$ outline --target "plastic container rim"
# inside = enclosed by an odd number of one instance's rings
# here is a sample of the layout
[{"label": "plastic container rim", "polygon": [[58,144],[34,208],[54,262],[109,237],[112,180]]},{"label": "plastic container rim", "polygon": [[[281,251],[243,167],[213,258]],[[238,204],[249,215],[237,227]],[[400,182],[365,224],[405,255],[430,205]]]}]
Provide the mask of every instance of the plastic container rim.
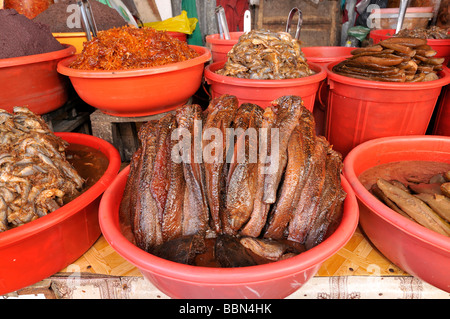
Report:
[{"label": "plastic container rim", "polygon": [[405,233],[422,241],[427,242],[439,249],[443,249],[450,252],[450,238],[435,232],[415,222],[410,220],[394,211],[387,206],[383,204],[364,187],[360,182],[356,174],[352,168],[357,159],[360,150],[390,144],[397,144],[397,142],[408,143],[420,143],[420,145],[425,145],[431,141],[441,141],[450,145],[450,137],[442,136],[432,136],[413,135],[409,136],[385,137],[364,142],[357,146],[348,153],[344,161],[344,165],[343,172],[355,193],[356,197],[360,199],[372,212],[384,220],[398,228]]},{"label": "plastic container rim", "polygon": [[300,84],[310,84],[319,82],[325,79],[327,75],[326,71],[322,65],[315,63],[311,62],[307,62],[311,69],[318,73],[305,77],[290,79],[271,80],[249,79],[244,79],[226,76],[218,74],[211,70],[217,70],[224,65],[227,61],[219,61],[213,63],[206,66],[204,71],[206,80],[210,80],[214,81],[218,83],[225,83],[231,85],[247,87],[272,87],[285,87],[296,86]]},{"label": "plastic container rim", "polygon": [[[395,29],[376,29],[370,31],[370,35],[373,35],[381,37],[385,37],[389,38],[393,36],[394,35],[387,35],[388,32],[395,33]],[[431,45],[429,46],[440,45],[450,45],[450,38],[448,39],[427,39],[427,44]]]},{"label": "plastic container rim", "polygon": [[79,55],[75,55],[59,61],[57,68],[58,72],[69,77],[88,78],[112,78],[110,79],[152,75],[185,69],[205,63],[211,58],[211,52],[205,47],[193,45],[188,45],[198,52],[200,56],[185,61],[168,64],[163,66],[125,70],[82,70],[69,68],[68,65]]},{"label": "plastic container rim", "polygon": [[354,78],[341,75],[335,73],[331,70],[335,65],[343,61],[336,61],[328,63],[325,67],[328,77],[328,82],[335,81],[340,83],[349,84],[355,86],[369,88],[389,89],[396,90],[417,90],[435,88],[439,87],[443,87],[450,83],[450,69],[443,65],[443,70],[438,72],[439,79],[438,80],[423,82],[403,82],[399,83],[395,82],[388,82],[374,81]]},{"label": "plastic container rim", "polygon": [[[207,43],[223,45],[230,45],[230,43],[237,42],[239,37],[245,33],[241,31],[239,32],[230,32],[230,39],[221,39],[219,34],[211,34],[206,36],[205,39]],[[238,37],[233,37],[231,36],[236,36],[234,35],[238,35]]]},{"label": "plastic container rim", "polygon": [[16,57],[4,59],[0,59],[0,68],[11,67],[18,66],[26,64],[30,64],[44,62],[58,59],[73,55],[76,51],[76,49],[73,45],[67,44],[62,45],[66,47],[60,50],[44,53],[19,57]]},{"label": "plastic container rim", "polygon": [[78,212],[80,208],[85,207],[98,198],[98,195],[105,190],[113,181],[120,167],[121,163],[120,156],[117,150],[113,145],[106,141],[97,137],[80,133],[55,132],[55,135],[62,138],[70,143],[76,144],[81,139],[89,139],[95,142],[96,148],[101,149],[102,152],[109,155],[109,165],[100,179],[86,191],[74,200],[51,213],[21,226],[6,231],[0,234],[0,248],[13,244],[18,241],[21,241],[37,233],[50,228],[69,218]]},{"label": "plastic container rim", "polygon": [[[356,198],[353,191],[345,177],[341,174],[342,184],[347,193],[346,204],[348,210],[343,216],[340,224],[330,237],[309,250],[289,259],[263,265],[235,268],[214,268],[186,265],[181,264],[157,257],[139,248],[127,240],[116,225],[118,221],[117,210],[113,211],[109,203],[112,197],[112,190],[119,181],[129,174],[129,166],[127,166],[118,176],[111,186],[104,192],[99,209],[99,220],[103,235],[108,242],[117,253],[141,270],[176,280],[193,283],[210,284],[227,284],[231,282],[237,284],[263,281],[272,278],[278,278],[291,275],[295,271],[299,272],[307,270],[316,265],[323,262],[334,254],[350,240],[358,224],[359,214]],[[187,271],[180,272],[176,270],[181,267]],[[158,265],[152,264],[153,261]]]}]

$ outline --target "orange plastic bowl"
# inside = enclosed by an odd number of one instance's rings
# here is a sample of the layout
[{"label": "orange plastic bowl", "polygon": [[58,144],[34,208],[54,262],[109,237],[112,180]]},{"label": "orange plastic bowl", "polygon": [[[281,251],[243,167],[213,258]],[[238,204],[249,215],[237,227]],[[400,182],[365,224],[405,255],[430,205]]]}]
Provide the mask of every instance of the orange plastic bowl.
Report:
[{"label": "orange plastic bowl", "polygon": [[357,197],[360,211],[360,225],[372,243],[391,261],[406,272],[423,280],[428,283],[450,293],[450,238],[432,231],[402,216],[389,208],[377,199],[360,183],[358,176],[367,169],[385,163],[410,160],[435,161],[450,163],[450,137],[434,136],[404,136],[380,138],[366,142],[353,149],[344,160],[344,174],[351,185]]},{"label": "orange plastic bowl", "polygon": [[54,110],[62,106],[68,99],[67,91],[69,83],[66,78],[57,72],[57,64],[60,60],[73,55],[76,49],[70,45],[66,45],[65,49],[47,53],[4,59],[0,59],[0,108],[12,112],[14,106],[26,106],[36,114],[44,114]]},{"label": "orange plastic bowl", "polygon": [[77,57],[75,56],[62,60],[58,65],[58,71],[69,77],[77,93],[85,102],[107,114],[124,117],[147,116],[172,110],[186,103],[191,96],[197,91],[201,83],[204,67],[204,63],[210,60],[211,54],[209,50],[200,46],[190,46],[201,55],[189,60],[158,67],[127,70],[107,71],[97,71],[72,69],[67,66]]},{"label": "orange plastic bowl", "polygon": [[283,298],[296,291],[313,276],[316,274],[322,263],[344,246],[352,236],[358,223],[358,211],[356,199],[352,190],[345,178],[342,175],[342,185],[347,194],[344,204],[343,216],[340,224],[333,234],[317,246],[297,256],[285,260],[263,265],[238,268],[216,268],[192,266],[173,262],[155,256],[140,249],[125,238],[120,230],[118,211],[129,172],[128,165],[105,192],[100,203],[99,220],[103,235],[108,242],[120,255],[138,268],[145,277],[164,293],[173,298]]},{"label": "orange plastic bowl", "polygon": [[231,49],[239,40],[239,37],[245,32],[230,32],[230,39],[222,39],[219,34],[215,34],[207,35],[205,39],[207,44],[211,47],[212,57],[213,62],[226,61],[228,57],[226,56]]},{"label": "orange plastic bowl", "polygon": [[207,83],[210,84],[211,94],[212,98],[218,97],[224,94],[231,94],[238,98],[240,103],[254,103],[264,108],[271,105],[272,101],[283,95],[295,95],[299,96],[303,99],[305,107],[312,112],[315,99],[319,86],[320,82],[326,78],[326,71],[321,65],[313,63],[308,63],[309,67],[317,73],[307,77],[293,79],[273,80],[264,80],[244,79],[220,75],[214,72],[223,67],[226,61],[221,61],[208,65],[205,69],[204,75]]},{"label": "orange plastic bowl", "polygon": [[55,211],[47,215],[22,226],[0,233],[0,295],[20,289],[42,280],[68,266],[90,248],[100,235],[101,231],[98,221],[98,209],[101,195],[117,175],[121,162],[119,153],[111,144],[97,137],[76,133],[54,133],[72,144],[88,146],[101,151],[110,161],[106,171],[98,181],[79,197]]}]

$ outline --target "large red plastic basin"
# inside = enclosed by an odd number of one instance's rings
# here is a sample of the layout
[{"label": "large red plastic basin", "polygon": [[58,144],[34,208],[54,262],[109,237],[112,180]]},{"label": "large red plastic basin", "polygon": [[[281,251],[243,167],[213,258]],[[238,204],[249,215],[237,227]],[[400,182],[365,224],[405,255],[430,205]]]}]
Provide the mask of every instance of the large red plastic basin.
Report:
[{"label": "large red plastic basin", "polygon": [[224,94],[230,94],[236,96],[240,103],[253,103],[258,105],[263,108],[270,106],[272,101],[284,95],[295,95],[299,96],[303,99],[305,107],[312,112],[315,99],[319,85],[326,77],[326,70],[320,65],[312,63],[308,63],[309,66],[316,74],[306,77],[294,79],[272,80],[262,80],[244,79],[221,75],[214,72],[223,67],[226,61],[221,61],[206,66],[204,74],[206,81],[210,86],[212,98],[218,97]]},{"label": "large red plastic basin", "polygon": [[[427,44],[431,46],[437,53],[435,57],[445,57],[444,66],[450,61],[450,39],[427,39]],[[372,30],[369,35],[373,40],[374,44],[391,37],[395,33],[395,29],[380,29],[376,30]]]},{"label": "large red plastic basin", "polygon": [[219,34],[215,34],[207,35],[205,39],[207,44],[211,48],[212,58],[213,62],[226,61],[227,59],[227,54],[236,43],[238,42],[239,38],[245,32],[230,32],[230,39],[221,39]]},{"label": "large red plastic basin", "polygon": [[345,155],[353,148],[366,141],[381,137],[425,134],[442,88],[450,82],[450,70],[446,67],[439,73],[440,79],[433,81],[413,83],[397,83],[373,81],[352,78],[336,74],[331,70],[338,62],[327,65],[328,81],[330,88],[326,129],[326,136],[335,149]]},{"label": "large red plastic basin", "polygon": [[364,188],[358,179],[359,175],[367,169],[381,164],[398,161],[416,160],[425,161],[436,161],[450,163],[450,137],[432,136],[403,136],[376,139],[363,143],[352,150],[344,160],[344,174],[351,185],[357,197],[360,211],[360,225],[372,243],[379,249],[382,254],[399,267],[410,274],[419,278],[430,284],[450,293],[450,238],[430,230],[400,215],[383,204]]},{"label": "large red plastic basin", "polygon": [[68,266],[88,250],[101,234],[98,218],[98,209],[101,195],[117,175],[121,163],[119,153],[111,144],[97,137],[76,133],[54,133],[72,144],[88,146],[100,150],[109,160],[109,164],[103,176],[90,188],[77,198],[59,209],[47,215],[22,226],[0,233],[0,295],[20,289],[42,280]]},{"label": "large red plastic basin", "polygon": [[173,110],[187,102],[192,95],[197,91],[201,84],[204,67],[204,63],[210,60],[211,54],[207,48],[199,46],[190,46],[201,55],[192,59],[163,66],[147,68],[111,71],[100,70],[96,71],[72,69],[67,66],[77,57],[75,56],[62,60],[58,65],[58,72],[68,76],[80,98],[92,106],[99,109],[103,112],[114,116],[133,117],[152,115]]},{"label": "large red plastic basin", "polygon": [[436,117],[435,125],[433,130],[433,134],[438,135],[450,136],[450,85],[446,85],[448,86],[444,87],[441,93],[440,100],[437,112]]},{"label": "large red plastic basin", "polygon": [[99,220],[103,235],[114,250],[140,270],[142,274],[164,293],[173,298],[275,298],[284,298],[297,290],[316,274],[322,263],[343,247],[353,235],[358,222],[358,212],[356,199],[352,190],[345,178],[342,175],[342,185],[347,194],[344,204],[343,216],[340,224],[333,234],[316,247],[289,259],[268,264],[248,267],[234,268],[218,268],[193,266],[177,263],[160,258],[148,253],[134,245],[125,238],[120,230],[118,211],[129,172],[129,166],[123,170],[112,184],[105,192],[100,203]]},{"label": "large red plastic basin", "polygon": [[4,109],[9,112],[13,112],[13,107],[18,106],[25,106],[36,114],[44,114],[54,110],[62,106],[68,99],[67,91],[69,83],[66,78],[57,72],[57,65],[60,60],[68,57],[74,54],[76,50],[74,46],[66,45],[65,49],[48,53],[19,57],[4,59],[0,59],[0,108]]}]

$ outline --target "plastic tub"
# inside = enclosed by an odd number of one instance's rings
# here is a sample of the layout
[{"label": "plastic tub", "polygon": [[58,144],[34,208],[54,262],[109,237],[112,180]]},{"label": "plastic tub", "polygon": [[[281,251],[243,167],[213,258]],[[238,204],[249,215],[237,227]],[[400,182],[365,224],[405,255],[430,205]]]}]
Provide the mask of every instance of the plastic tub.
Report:
[{"label": "plastic tub", "polygon": [[217,62],[227,60],[227,54],[236,43],[238,42],[239,38],[245,32],[230,32],[230,40],[221,39],[219,34],[206,35],[206,42],[211,48],[212,58],[213,62]]},{"label": "plastic tub", "polygon": [[306,77],[294,79],[276,80],[263,80],[243,79],[216,74],[215,72],[224,66],[226,61],[220,61],[206,66],[204,74],[206,81],[210,86],[212,99],[225,94],[230,94],[236,96],[239,100],[240,104],[245,103],[255,103],[263,108],[270,106],[272,101],[283,95],[295,95],[299,96],[303,99],[305,107],[312,112],[316,95],[320,82],[326,78],[326,70],[320,65],[312,63],[307,63],[316,74]]},{"label": "plastic tub", "polygon": [[52,34],[60,43],[65,44],[73,45],[74,46],[76,50],[75,54],[78,54],[82,52],[83,48],[83,43],[87,41],[86,35],[85,32],[64,32],[60,33],[52,33]]},{"label": "plastic tub", "polygon": [[62,106],[68,100],[68,82],[66,78],[57,73],[57,65],[59,61],[75,54],[75,47],[67,44],[65,49],[52,52],[34,55],[4,59],[0,59],[0,108],[12,112],[14,106],[26,106],[36,114],[44,114],[54,110]]},{"label": "plastic tub", "polygon": [[157,67],[126,70],[104,71],[79,70],[67,67],[76,57],[65,59],[58,64],[58,72],[69,77],[77,93],[85,102],[107,114],[115,116],[130,117],[146,116],[170,111],[186,103],[189,99],[200,87],[204,68],[204,63],[210,60],[211,54],[207,48],[199,46],[191,46],[201,55],[192,59]]},{"label": "plastic tub", "polygon": [[438,108],[436,116],[435,125],[434,124],[433,134],[437,135],[450,136],[450,85],[443,88],[440,98],[440,102]]},{"label": "plastic tub", "polygon": [[[450,39],[427,39],[427,44],[429,45],[437,52],[435,57],[441,57],[445,58],[444,65],[446,65],[450,60]],[[373,43],[376,44],[382,40],[392,37],[395,33],[395,29],[382,29],[378,30],[371,30],[369,37],[373,39]]]},{"label": "plastic tub", "polygon": [[342,175],[342,185],[347,194],[344,204],[343,216],[340,224],[331,236],[318,245],[307,251],[289,259],[263,265],[235,268],[219,268],[194,266],[177,263],[157,257],[139,248],[126,239],[120,231],[118,210],[129,172],[129,165],[119,175],[105,192],[100,203],[99,216],[100,225],[104,236],[113,249],[117,251],[120,255],[138,268],[145,277],[164,293],[173,298],[223,298],[227,299],[242,298],[284,298],[297,290],[313,276],[317,273],[322,263],[343,247],[353,235],[358,222],[358,212],[356,199],[352,190],[345,178]]},{"label": "plastic tub", "polygon": [[109,143],[97,137],[76,133],[54,133],[72,144],[88,146],[100,150],[109,160],[109,164],[103,176],[92,186],[79,197],[55,211],[45,216],[19,227],[0,233],[0,295],[23,288],[46,278],[66,267],[81,256],[84,252],[88,250],[101,234],[98,218],[98,208],[101,196],[107,187],[112,183],[118,172],[121,164],[120,156],[117,150]]},{"label": "plastic tub", "polygon": [[[371,13],[367,19],[367,24],[372,27],[376,29],[389,29],[396,28],[399,15],[399,8],[384,8],[380,9],[375,9],[371,11]],[[402,29],[409,29],[426,28],[429,22],[433,16],[433,7],[409,7],[406,11],[404,19]]]},{"label": "plastic tub", "polygon": [[[332,46],[318,46],[314,47],[303,47],[302,50],[308,62],[312,62],[321,65],[325,67],[328,63],[339,61],[352,56],[351,51],[357,48],[353,47]],[[325,123],[326,111],[329,89],[325,79],[320,85],[316,97],[313,111],[316,124],[316,133],[319,135],[325,135]]]},{"label": "plastic tub", "polygon": [[351,185],[357,197],[360,211],[360,225],[367,236],[380,252],[392,262],[405,271],[440,289],[450,292],[450,238],[430,230],[400,215],[383,204],[377,199],[360,183],[358,176],[367,169],[382,164],[390,162],[413,160],[426,161],[436,161],[450,163],[450,137],[432,136],[403,136],[397,137],[380,138],[363,143],[352,150],[345,159],[343,172]]},{"label": "plastic tub", "polygon": [[418,135],[425,134],[442,88],[450,82],[450,72],[447,67],[443,67],[443,71],[439,73],[440,79],[434,81],[413,83],[396,83],[372,81],[352,78],[336,74],[331,70],[338,62],[327,65],[328,80],[330,91],[328,106],[328,114],[326,128],[326,136],[335,149],[345,155],[353,148],[366,141],[381,137],[407,135]]}]

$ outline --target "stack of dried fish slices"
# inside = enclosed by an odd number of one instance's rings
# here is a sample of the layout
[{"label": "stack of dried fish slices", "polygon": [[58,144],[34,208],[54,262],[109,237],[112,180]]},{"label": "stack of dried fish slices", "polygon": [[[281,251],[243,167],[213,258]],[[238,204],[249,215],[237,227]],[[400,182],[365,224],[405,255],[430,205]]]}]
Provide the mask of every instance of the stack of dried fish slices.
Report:
[{"label": "stack of dried fish slices", "polygon": [[432,26],[432,27],[425,29],[421,28],[417,29],[404,29],[400,30],[397,34],[394,35],[394,37],[408,37],[428,39],[450,39],[449,31],[450,33],[450,28],[441,28],[437,26]]},{"label": "stack of dried fish slices", "polygon": [[441,174],[437,174],[430,179],[428,183],[418,182],[414,180],[410,181],[406,178],[406,182],[402,182],[395,180],[386,180],[380,177],[370,190],[375,196],[392,209],[403,216],[418,223],[423,226],[440,234],[450,237],[450,170]]},{"label": "stack of dried fish slices", "polygon": [[227,54],[228,59],[223,68],[215,72],[225,76],[249,79],[291,79],[305,77],[314,74],[306,62],[306,58],[301,50],[299,41],[292,38],[290,34],[285,32],[275,32],[259,30],[254,30],[242,35],[239,40]]},{"label": "stack of dried fish slices", "polygon": [[445,58],[435,58],[437,52],[428,45],[426,39],[412,38],[393,37],[388,39],[381,41],[376,45],[356,49],[351,52],[353,56],[339,63],[333,67],[333,72],[342,75],[355,78],[375,81],[396,82],[419,82],[435,80],[439,78],[437,72],[442,70],[442,64]]},{"label": "stack of dried fish slices", "polygon": [[64,151],[68,145],[65,141],[54,135],[42,119],[26,108],[22,107],[14,107],[14,113],[10,113],[4,110],[0,110],[0,232],[22,225],[45,215],[59,208],[67,202],[79,195],[83,185],[84,181],[66,159]]},{"label": "stack of dried fish slices", "polygon": [[[342,156],[335,151],[324,137],[315,135],[315,123],[312,113],[305,108],[299,96],[284,96],[274,101],[272,106],[264,109],[254,104],[244,104],[240,106],[236,97],[231,95],[224,95],[212,100],[205,112],[199,105],[186,105],[177,110],[176,115],[168,114],[158,121],[146,122],[139,132],[141,146],[133,156],[120,210],[121,227],[140,248],[164,258],[181,263],[194,264],[197,255],[205,252],[207,240],[215,239],[215,254],[219,267],[235,267],[259,264],[248,255],[247,250],[266,261],[274,261],[297,254],[322,242],[333,230],[340,220],[345,193],[341,185]],[[215,138],[207,134],[209,129],[220,131],[225,139],[228,129],[234,129],[234,147],[208,149]],[[272,149],[272,132],[277,132],[279,139],[278,149]],[[189,150],[181,152],[177,147],[186,142]],[[258,160],[250,157],[254,150],[258,151]],[[270,155],[277,151],[280,156],[276,159]],[[178,154],[182,157],[175,161],[172,156]],[[251,128],[258,134],[252,137]],[[213,160],[206,157],[213,153]]]}]

